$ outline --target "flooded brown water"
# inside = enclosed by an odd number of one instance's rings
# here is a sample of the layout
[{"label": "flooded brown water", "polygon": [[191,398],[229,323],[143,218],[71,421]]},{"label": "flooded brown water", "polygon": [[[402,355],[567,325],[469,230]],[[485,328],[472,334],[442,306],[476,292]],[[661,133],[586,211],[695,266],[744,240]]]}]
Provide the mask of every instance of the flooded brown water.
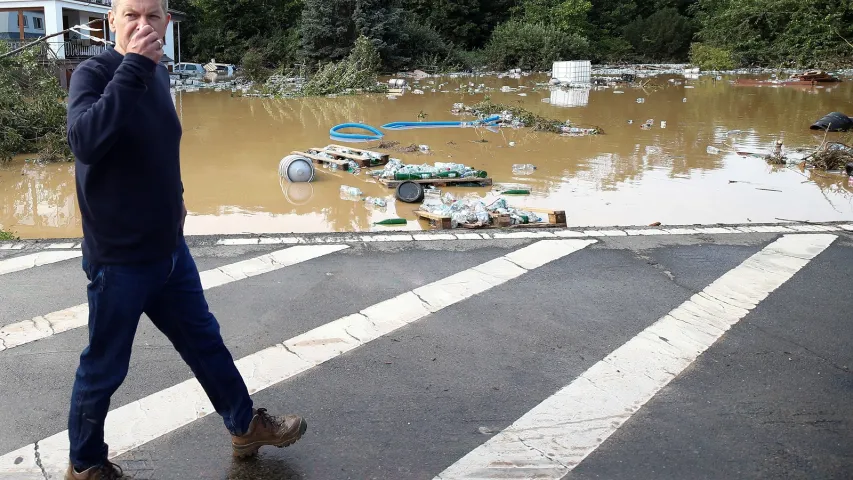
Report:
[{"label": "flooded brown water", "polygon": [[[329,139],[329,129],[338,123],[357,122],[377,126],[396,121],[416,121],[422,111],[428,121],[471,119],[450,114],[453,103],[474,104],[488,95],[495,102],[516,103],[545,116],[603,128],[604,136],[567,137],[521,129],[502,129],[498,134],[481,129],[451,128],[386,131],[385,141],[430,145],[430,155],[388,152],[407,163],[457,162],[488,171],[497,184],[524,184],[532,189],[531,197],[513,198],[511,204],[565,210],[570,226],[726,223],[853,220],[852,188],[844,175],[802,170],[797,167],[770,167],[762,159],[738,156],[733,151],[769,151],[778,138],[789,148],[818,146],[824,135],[808,130],[810,124],[832,110],[852,114],[853,80],[828,88],[778,88],[737,86],[709,77],[685,81],[684,76],[662,76],[651,80],[664,88],[656,90],[626,87],[552,93],[548,88],[532,88],[549,79],[541,75],[517,79],[492,77],[427,79],[421,83],[426,95],[408,93],[392,101],[383,95],[329,98],[291,99],[232,98],[231,92],[176,92],[176,106],[183,125],[182,166],[188,211],[187,234],[268,233],[386,230],[372,223],[397,216],[409,219],[408,231],[429,228],[411,215],[416,206],[394,201],[393,191],[375,183],[369,176],[318,169],[317,179],[310,184],[289,184],[278,177],[278,161],[292,151],[343,143]],[[82,235],[71,164],[41,166],[27,163],[22,158],[0,168],[0,227],[26,238],[58,238]],[[342,184],[358,187],[367,195],[388,198],[386,210],[367,208],[364,203],[340,199],[339,188]],[[528,88],[516,92],[467,94],[467,83]],[[532,176],[514,176],[511,165],[530,163],[538,167]],[[474,192],[484,195],[493,188],[445,188],[457,195]],[[429,80],[444,84],[449,93],[431,93]],[[715,156],[705,151],[710,144],[723,151]],[[653,118],[654,127],[645,131],[640,125]],[[830,140],[848,140],[843,134],[830,134]],[[376,142],[351,145],[370,149]]]}]

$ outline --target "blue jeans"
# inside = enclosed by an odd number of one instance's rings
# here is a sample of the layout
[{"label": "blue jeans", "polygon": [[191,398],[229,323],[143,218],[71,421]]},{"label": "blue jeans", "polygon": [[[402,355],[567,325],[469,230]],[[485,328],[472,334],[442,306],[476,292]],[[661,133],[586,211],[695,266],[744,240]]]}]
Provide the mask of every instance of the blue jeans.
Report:
[{"label": "blue jeans", "polygon": [[133,341],[141,315],[145,313],[153,323],[170,341],[191,369],[231,434],[242,435],[247,431],[253,415],[253,405],[245,384],[220,334],[219,326],[205,299],[197,267],[184,240],[169,258],[144,264],[124,265],[96,265],[83,258],[83,269],[88,277],[89,331],[89,345],[81,354],[71,398],[69,421],[70,460],[78,472],[103,463],[108,457],[108,447],[104,442],[104,426],[111,398],[127,376]]}]

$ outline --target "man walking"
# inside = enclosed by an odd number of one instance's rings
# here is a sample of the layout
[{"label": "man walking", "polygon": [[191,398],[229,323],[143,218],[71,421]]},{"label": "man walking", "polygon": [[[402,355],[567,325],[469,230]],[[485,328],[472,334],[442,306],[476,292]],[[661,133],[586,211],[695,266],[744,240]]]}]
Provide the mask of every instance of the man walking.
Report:
[{"label": "man walking", "polygon": [[219,332],[219,325],[207,306],[196,265],[183,238],[184,208],[179,153],[182,130],[170,96],[168,72],[159,64],[166,28],[171,19],[166,8],[167,0],[113,0],[108,22],[115,35],[115,48],[82,63],[71,77],[67,128],[69,143],[76,158],[76,188],[83,221],[83,269],[88,277],[89,344],[81,355],[72,393],[69,417],[70,463],[65,480],[112,480],[124,478],[121,469],[108,460],[108,447],[104,442],[104,425],[112,396],[127,376],[134,335],[143,312],[166,335],[191,369],[232,436],[232,448],[236,457],[251,456],[263,445],[287,446],[299,440],[307,428],[306,420],[293,415],[274,417],[262,409],[254,409],[248,391]]}]

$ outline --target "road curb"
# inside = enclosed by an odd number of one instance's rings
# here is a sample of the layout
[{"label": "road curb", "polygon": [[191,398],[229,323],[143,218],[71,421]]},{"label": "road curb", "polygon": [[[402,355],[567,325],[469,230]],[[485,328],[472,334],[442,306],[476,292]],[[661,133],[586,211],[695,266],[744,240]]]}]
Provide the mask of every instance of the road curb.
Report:
[{"label": "road curb", "polygon": [[[209,235],[187,236],[187,242],[192,246],[239,246],[272,245],[335,244],[451,241],[473,241],[518,239],[595,238],[643,236],[672,236],[789,233],[853,232],[853,223],[845,222],[823,222],[825,223],[729,224],[692,225],[646,227],[632,226],[544,229],[514,229],[411,231],[363,232],[337,232],[327,233],[243,235]],[[65,239],[24,239],[13,242],[0,242],[0,251],[65,250],[81,249],[82,238]]]}]

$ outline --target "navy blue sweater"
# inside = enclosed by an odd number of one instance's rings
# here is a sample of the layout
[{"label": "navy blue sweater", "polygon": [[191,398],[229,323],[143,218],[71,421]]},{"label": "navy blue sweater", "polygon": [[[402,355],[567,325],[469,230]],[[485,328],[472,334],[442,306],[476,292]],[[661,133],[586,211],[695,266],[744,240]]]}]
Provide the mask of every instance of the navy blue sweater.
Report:
[{"label": "navy blue sweater", "polygon": [[181,223],[183,199],[179,152],[182,131],[169,90],[169,78],[167,70],[146,57],[130,53],[124,56],[112,49],[84,62],[75,70],[70,80],[67,128],[69,145],[76,159],[76,185],[84,235],[83,252],[90,262],[102,264],[131,264],[166,258],[175,250],[182,236]]}]

